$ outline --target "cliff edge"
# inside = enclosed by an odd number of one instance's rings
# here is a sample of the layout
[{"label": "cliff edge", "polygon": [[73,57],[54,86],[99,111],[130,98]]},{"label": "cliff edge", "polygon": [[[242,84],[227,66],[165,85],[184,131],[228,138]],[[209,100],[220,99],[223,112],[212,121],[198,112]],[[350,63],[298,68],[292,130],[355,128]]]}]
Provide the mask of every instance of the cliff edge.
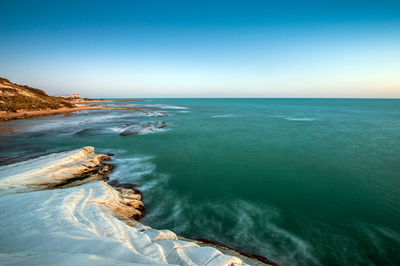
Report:
[{"label": "cliff edge", "polygon": [[75,264],[106,265],[116,264],[133,265],[143,264],[204,265],[227,266],[252,264],[261,265],[266,264],[246,258],[240,259],[241,255],[224,249],[225,254],[215,247],[186,240],[180,240],[176,234],[168,230],[156,230],[137,221],[144,207],[141,194],[132,189],[112,187],[102,180],[108,179],[109,167],[103,162],[111,159],[108,155],[96,154],[93,147],[85,147],[81,149],[52,154],[0,167],[0,236],[0,259],[3,264],[48,264],[71,265]]}]

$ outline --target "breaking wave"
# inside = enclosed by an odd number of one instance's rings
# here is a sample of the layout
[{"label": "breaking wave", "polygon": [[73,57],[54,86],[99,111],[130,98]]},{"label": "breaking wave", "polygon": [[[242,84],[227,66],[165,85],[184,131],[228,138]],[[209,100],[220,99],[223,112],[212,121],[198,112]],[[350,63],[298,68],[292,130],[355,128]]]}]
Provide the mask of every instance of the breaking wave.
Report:
[{"label": "breaking wave", "polygon": [[63,117],[63,119],[56,117],[48,117],[42,118],[46,121],[39,121],[31,126],[21,128],[17,130],[17,132],[24,133],[32,133],[46,131],[66,130],[68,132],[73,128],[75,128],[98,123],[109,123],[121,118],[129,116],[129,114],[112,113],[108,112],[96,113],[92,111],[94,113],[82,112],[72,117]]},{"label": "breaking wave", "polygon": [[142,111],[137,111],[132,114],[129,115],[132,117],[165,117],[169,114],[163,111],[146,111],[140,110]]},{"label": "breaking wave", "polygon": [[154,157],[148,156],[139,156],[131,158],[120,158],[114,157],[112,162],[116,167],[116,168],[110,178],[115,179],[121,182],[132,182],[141,185],[141,184],[146,185],[147,180],[146,182],[145,178],[150,175],[155,171],[156,167],[150,160]]},{"label": "breaking wave", "polygon": [[144,105],[144,107],[154,107],[162,109],[181,110],[186,110],[190,108],[182,106],[174,105],[157,104],[150,104],[148,105]]},{"label": "breaking wave", "polygon": [[281,118],[290,121],[305,121],[303,122],[309,121],[313,121],[317,120],[316,118],[312,117],[301,117],[282,115],[267,115],[267,117],[277,118]]}]

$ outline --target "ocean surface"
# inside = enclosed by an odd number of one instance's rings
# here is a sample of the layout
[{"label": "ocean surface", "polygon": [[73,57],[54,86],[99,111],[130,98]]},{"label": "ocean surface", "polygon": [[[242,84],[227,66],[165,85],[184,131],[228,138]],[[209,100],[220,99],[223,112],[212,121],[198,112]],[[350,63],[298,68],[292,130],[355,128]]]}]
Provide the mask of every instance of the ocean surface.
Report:
[{"label": "ocean surface", "polygon": [[[97,152],[114,153],[113,162],[117,167],[110,178],[141,185],[147,209],[143,223],[158,229],[169,229],[182,236],[205,238],[221,242],[248,252],[263,255],[283,265],[400,265],[400,99],[146,99],[142,101],[110,103],[134,106],[153,106],[161,109],[140,111],[130,110],[112,110],[84,111],[76,114],[0,123],[0,166],[50,153],[75,149],[85,146],[94,146]],[[150,122],[166,122],[169,126],[162,128],[152,128]],[[121,136],[128,128],[137,130],[139,134]]]}]

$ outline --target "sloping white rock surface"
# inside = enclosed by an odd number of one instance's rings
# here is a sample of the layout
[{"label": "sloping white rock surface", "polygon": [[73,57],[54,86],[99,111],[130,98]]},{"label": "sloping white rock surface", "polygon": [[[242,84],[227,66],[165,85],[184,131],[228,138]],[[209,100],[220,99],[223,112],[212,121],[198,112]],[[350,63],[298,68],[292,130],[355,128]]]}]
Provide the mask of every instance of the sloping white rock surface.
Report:
[{"label": "sloping white rock surface", "polygon": [[[134,227],[128,225],[114,216],[115,209],[110,208],[110,203],[120,201],[119,193],[103,181],[98,181],[70,188],[33,191],[25,191],[25,193],[0,193],[0,264],[49,265],[78,265],[143,264],[213,265],[222,265],[243,264],[239,258],[225,255],[213,247],[200,247],[195,243],[178,240],[176,234],[168,230],[156,230],[140,224]],[[12,173],[15,178],[16,184],[21,185],[21,180],[29,180],[29,184],[34,181],[37,172],[34,168],[40,165],[43,172],[47,166],[52,167],[49,163],[49,156],[45,156],[41,162],[40,158],[34,159],[36,163],[29,162],[24,164],[20,163],[20,167],[25,167],[25,172]],[[14,187],[11,177],[4,177],[0,181],[3,185],[2,191],[6,190],[3,181],[6,178],[8,187]],[[72,166],[81,167],[76,160],[71,159],[69,164],[63,165],[71,170]],[[58,155],[56,158],[58,162],[67,162]],[[71,156],[71,152],[64,155]],[[62,169],[56,168],[60,173]],[[26,166],[31,165],[31,170]],[[53,180],[58,180],[56,175]]]},{"label": "sloping white rock surface", "polygon": [[107,156],[102,154],[95,154],[93,147],[89,146],[81,149],[70,151],[52,154],[29,160],[13,164],[0,167],[0,192],[5,193],[9,190],[16,191],[24,191],[27,189],[41,189],[58,185],[63,183],[79,175],[89,171],[99,164]]}]

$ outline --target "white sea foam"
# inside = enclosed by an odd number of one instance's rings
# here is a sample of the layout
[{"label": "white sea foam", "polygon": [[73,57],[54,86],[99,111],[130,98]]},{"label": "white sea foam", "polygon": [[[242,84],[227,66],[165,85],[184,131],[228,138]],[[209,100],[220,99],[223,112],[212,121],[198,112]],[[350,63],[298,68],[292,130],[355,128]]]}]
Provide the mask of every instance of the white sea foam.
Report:
[{"label": "white sea foam", "polygon": [[110,127],[106,129],[110,131],[112,132],[119,133],[123,131],[126,126],[113,126],[115,127]]},{"label": "white sea foam", "polygon": [[185,110],[189,108],[183,106],[167,105],[160,105],[160,108],[163,109],[172,109],[181,110]]},{"label": "white sea foam", "polygon": [[213,118],[229,118],[238,117],[238,115],[232,114],[223,114],[219,115],[215,115],[211,116]]},{"label": "white sea foam", "polygon": [[[145,221],[149,221],[157,227],[162,227],[167,225],[176,232],[198,231],[202,233],[196,237],[202,237],[214,240],[219,240],[224,239],[229,241],[225,244],[233,243],[237,243],[238,247],[262,255],[273,258],[284,265],[318,265],[319,263],[312,251],[312,247],[305,241],[280,226],[280,214],[278,210],[270,206],[258,206],[251,202],[239,199],[234,199],[230,202],[203,202],[197,205],[190,204],[189,201],[180,195],[174,195],[170,190],[168,194],[162,187],[166,180],[160,182],[146,193],[152,198],[157,199],[160,203],[153,207],[151,212],[145,217]],[[213,219],[198,219],[203,213],[208,213]],[[229,227],[226,227],[226,221],[229,221]]]},{"label": "white sea foam", "polygon": [[303,122],[312,121],[318,120],[316,118],[312,117],[298,117],[294,116],[280,115],[266,115],[269,117],[278,118],[282,118],[289,121],[305,121]]},{"label": "white sea foam", "polygon": [[285,117],[286,120],[293,121],[314,121],[317,119],[315,118],[299,117]]},{"label": "white sea foam", "polygon": [[[367,241],[368,245],[372,246],[374,250],[376,250],[378,254],[385,257],[389,257],[388,251],[385,247],[389,241],[391,247],[395,250],[399,250],[400,246],[400,234],[397,232],[389,228],[375,225],[363,222],[360,222],[354,230],[361,230],[360,235],[366,236],[368,240]],[[360,264],[362,261],[362,256],[359,256],[360,260]],[[353,250],[357,250],[356,246]]]},{"label": "white sea foam", "polygon": [[131,117],[163,117],[168,116],[168,113],[164,111],[146,111],[140,110],[142,111],[137,111],[130,114]]},{"label": "white sea foam", "polygon": [[81,113],[73,117],[65,117],[61,119],[56,117],[49,117],[45,118],[46,122],[18,129],[17,132],[33,132],[48,131],[59,130],[64,128],[68,129],[85,126],[85,125],[94,124],[98,123],[111,122],[122,117],[129,116],[129,114],[118,114],[113,112],[113,113],[90,114],[86,113]]},{"label": "white sea foam", "polygon": [[165,112],[157,112],[151,111],[153,112],[149,112],[145,113],[146,116],[151,117],[164,117],[169,115]]},{"label": "white sea foam", "polygon": [[121,133],[119,134],[125,136],[132,135],[139,135],[153,133],[157,132],[164,131],[166,130],[167,124],[164,122],[160,122],[159,121],[155,122],[143,123],[139,124],[137,123],[129,125],[125,125],[120,127],[113,127],[109,129],[113,131]]},{"label": "white sea foam", "polygon": [[186,110],[189,108],[187,107],[175,105],[156,104],[150,104],[148,105],[142,105],[145,107],[156,107],[162,109],[181,110]]},{"label": "white sea foam", "polygon": [[154,157],[148,156],[137,156],[139,157],[127,158],[114,158],[112,163],[116,165],[116,168],[111,177],[112,179],[116,179],[122,182],[125,182],[141,184],[145,184],[145,180],[142,179],[151,174],[155,171],[156,167],[150,160]]}]

